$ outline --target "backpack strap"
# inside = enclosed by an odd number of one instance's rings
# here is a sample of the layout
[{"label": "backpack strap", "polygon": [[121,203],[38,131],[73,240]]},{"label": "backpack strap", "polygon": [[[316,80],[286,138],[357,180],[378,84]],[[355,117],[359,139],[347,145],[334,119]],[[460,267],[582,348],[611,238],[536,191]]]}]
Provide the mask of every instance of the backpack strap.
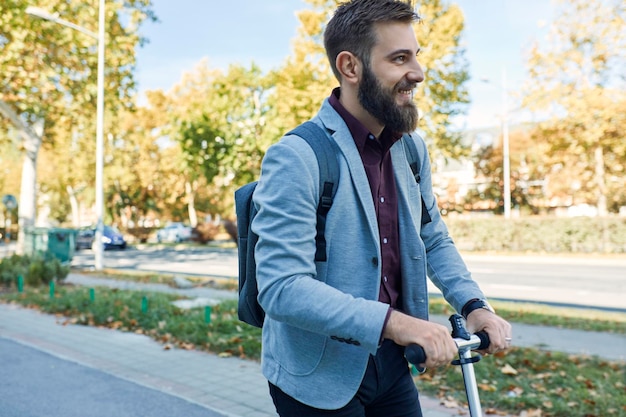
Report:
[{"label": "backpack strap", "polygon": [[333,202],[333,199],[337,189],[337,185],[339,177],[339,168],[336,156],[337,152],[335,143],[329,139],[326,132],[319,126],[311,121],[307,121],[286,134],[289,135],[297,135],[306,141],[313,150],[317,158],[319,167],[320,197],[317,210],[316,239],[316,247],[315,262],[325,262],[327,257],[325,234],[326,216]]},{"label": "backpack strap", "polygon": [[[420,184],[421,178],[420,173],[419,158],[419,154],[414,140],[410,134],[404,134],[401,139],[402,140],[409,164],[415,179],[416,183]],[[421,224],[422,226],[433,221],[429,213],[424,201],[423,196],[421,196],[422,213]]]}]

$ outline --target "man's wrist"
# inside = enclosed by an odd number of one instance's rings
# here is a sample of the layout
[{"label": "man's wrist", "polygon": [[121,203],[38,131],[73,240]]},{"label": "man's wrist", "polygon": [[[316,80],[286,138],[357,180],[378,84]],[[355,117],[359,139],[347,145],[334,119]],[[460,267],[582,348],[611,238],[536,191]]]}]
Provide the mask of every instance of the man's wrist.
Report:
[{"label": "man's wrist", "polygon": [[461,311],[461,314],[466,320],[469,314],[478,309],[484,309],[489,311],[495,314],[494,310],[485,299],[472,299],[465,304]]},{"label": "man's wrist", "polygon": [[385,339],[386,330],[387,326],[388,323],[393,310],[391,307],[389,307],[385,319],[381,333],[380,339],[379,342],[379,347],[380,347]]}]

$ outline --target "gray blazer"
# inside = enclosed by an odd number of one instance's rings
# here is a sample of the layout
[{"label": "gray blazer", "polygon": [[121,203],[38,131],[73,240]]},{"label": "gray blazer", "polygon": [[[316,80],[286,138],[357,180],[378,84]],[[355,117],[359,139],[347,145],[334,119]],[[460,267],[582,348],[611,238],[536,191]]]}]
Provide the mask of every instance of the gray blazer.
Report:
[{"label": "gray blazer", "polygon": [[[262,172],[253,199],[258,209],[252,228],[259,237],[255,252],[260,303],[266,313],[263,331],[262,371],[268,380],[299,401],[317,408],[336,409],[345,406],[356,393],[365,372],[369,355],[377,352],[388,305],[378,302],[381,274],[381,252],[378,225],[367,178],[358,150],[345,122],[326,100],[313,121],[325,129],[340,148],[339,162],[340,174],[336,196],[327,217],[326,234],[328,262],[315,263],[316,210],[319,198],[319,171],[315,154],[302,138],[288,135],[268,149],[262,164]],[[421,319],[428,319],[427,275],[458,312],[469,299],[485,298],[468,271],[455,247],[441,218],[432,190],[430,166],[425,143],[414,134],[420,154],[421,180],[417,185],[410,169],[402,144],[398,142],[391,149],[398,194],[402,281],[402,304],[405,312]],[[422,205],[421,194],[433,221],[420,228]]]}]

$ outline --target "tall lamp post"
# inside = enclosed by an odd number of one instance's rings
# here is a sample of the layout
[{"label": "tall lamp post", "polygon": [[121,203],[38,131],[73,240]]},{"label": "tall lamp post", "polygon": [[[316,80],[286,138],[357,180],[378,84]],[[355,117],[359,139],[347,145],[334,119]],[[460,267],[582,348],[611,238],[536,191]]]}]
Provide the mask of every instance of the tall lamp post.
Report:
[{"label": "tall lamp post", "polygon": [[104,139],[104,87],[105,45],[105,0],[99,0],[99,15],[98,32],[97,34],[71,22],[65,20],[58,17],[58,14],[52,14],[40,8],[28,6],[25,13],[69,27],[87,35],[97,40],[98,48],[97,73],[97,100],[96,123],[96,152],[95,207],[97,222],[93,246],[95,254],[95,270],[103,270],[103,243],[102,239],[104,226],[103,222],[104,204],[103,179]]},{"label": "tall lamp post", "polygon": [[[507,87],[506,72],[503,67],[502,74],[502,82],[501,86],[502,100],[502,125],[503,147],[503,183],[504,187],[503,191],[504,209],[504,215],[505,219],[509,219],[511,216],[511,193],[510,170],[510,156],[509,135],[508,92]],[[485,82],[490,83],[490,79],[481,79]]]}]

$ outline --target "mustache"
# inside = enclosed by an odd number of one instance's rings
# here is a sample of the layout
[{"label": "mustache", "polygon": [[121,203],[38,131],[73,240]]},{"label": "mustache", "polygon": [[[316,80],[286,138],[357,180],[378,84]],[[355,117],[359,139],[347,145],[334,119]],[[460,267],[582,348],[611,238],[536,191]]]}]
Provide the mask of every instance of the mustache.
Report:
[{"label": "mustache", "polygon": [[396,84],[395,89],[397,91],[408,90],[412,90],[416,88],[417,87],[417,83],[408,81],[409,80],[403,79],[405,80],[402,80]]}]

